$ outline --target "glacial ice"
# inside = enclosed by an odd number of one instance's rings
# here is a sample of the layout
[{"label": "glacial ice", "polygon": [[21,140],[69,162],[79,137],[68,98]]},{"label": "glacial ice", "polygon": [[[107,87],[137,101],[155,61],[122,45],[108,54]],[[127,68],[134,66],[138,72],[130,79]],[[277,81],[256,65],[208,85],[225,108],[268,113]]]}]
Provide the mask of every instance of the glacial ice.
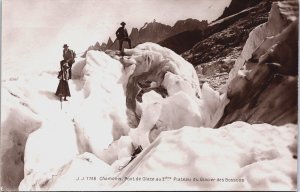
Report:
[{"label": "glacial ice", "polygon": [[[252,190],[296,189],[296,161],[293,157],[296,146],[296,125],[274,126],[266,124],[251,125],[243,122],[236,122],[217,129],[212,128],[221,117],[228,100],[225,93],[221,95],[205,84],[200,88],[195,70],[192,65],[170,50],[151,43],[146,43],[126,51],[127,56],[122,59],[117,56],[113,58],[103,52],[89,51],[85,59],[80,59],[74,64],[73,71],[75,79],[69,81],[72,97],[64,103],[61,111],[59,100],[53,95],[57,84],[56,72],[43,72],[39,75],[16,80],[3,82],[2,97],[6,102],[2,109],[1,127],[2,129],[1,145],[8,148],[1,148],[2,166],[6,168],[4,173],[21,173],[24,165],[24,173],[17,180],[21,184],[9,183],[16,176],[7,174],[6,186],[16,187],[20,190],[141,190]],[[134,100],[141,116],[137,127],[129,127],[128,122],[132,116],[128,116],[128,110],[126,104],[126,91],[128,91],[128,79],[137,73],[163,62],[170,70],[166,70],[158,84],[167,90],[168,95],[164,97],[154,90],[144,93],[141,102]],[[24,157],[24,164],[19,164],[17,168],[11,166],[12,159],[20,158],[13,155],[17,148]],[[201,181],[201,178],[222,179],[243,179],[244,182]],[[140,144],[144,150],[132,161],[128,164],[134,150]],[[129,178],[141,177],[142,181],[123,180]],[[149,181],[153,179],[165,179],[165,182]],[[173,178],[186,178],[184,182]],[[10,154],[13,158],[3,158]],[[200,181],[187,181],[196,178]],[[22,141],[19,149],[18,141]]]}]

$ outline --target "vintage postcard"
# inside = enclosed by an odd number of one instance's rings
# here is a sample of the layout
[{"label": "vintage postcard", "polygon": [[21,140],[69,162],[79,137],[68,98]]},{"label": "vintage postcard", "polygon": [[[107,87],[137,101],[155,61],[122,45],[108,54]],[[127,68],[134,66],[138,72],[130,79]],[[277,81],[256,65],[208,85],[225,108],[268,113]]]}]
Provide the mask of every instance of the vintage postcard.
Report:
[{"label": "vintage postcard", "polygon": [[297,190],[298,112],[298,16],[299,4],[296,0],[111,0],[2,0],[1,71],[1,191],[150,191],[252,191]]}]

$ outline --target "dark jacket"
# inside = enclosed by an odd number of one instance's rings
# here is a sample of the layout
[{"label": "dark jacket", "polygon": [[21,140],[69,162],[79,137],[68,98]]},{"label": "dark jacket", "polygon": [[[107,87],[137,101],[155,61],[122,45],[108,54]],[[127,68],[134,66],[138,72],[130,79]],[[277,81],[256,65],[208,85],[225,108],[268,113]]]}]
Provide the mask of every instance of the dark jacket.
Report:
[{"label": "dark jacket", "polygon": [[74,51],[70,49],[65,50],[67,51],[63,50],[63,56],[64,60],[68,62],[73,62],[71,63],[75,62],[74,57]]},{"label": "dark jacket", "polygon": [[128,38],[128,33],[126,28],[124,27],[119,27],[117,31],[116,32],[117,39],[121,39]]}]

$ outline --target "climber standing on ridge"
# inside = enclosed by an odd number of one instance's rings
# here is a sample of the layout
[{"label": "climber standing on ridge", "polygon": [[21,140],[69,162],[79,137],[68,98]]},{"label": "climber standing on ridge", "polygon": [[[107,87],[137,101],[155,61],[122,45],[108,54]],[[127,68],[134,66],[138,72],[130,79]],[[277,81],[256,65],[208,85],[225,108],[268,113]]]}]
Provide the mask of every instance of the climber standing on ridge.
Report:
[{"label": "climber standing on ridge", "polygon": [[121,22],[121,28],[120,26],[116,32],[117,39],[119,40],[119,49],[122,55],[123,54],[125,53],[122,50],[123,41],[127,41],[129,45],[130,50],[131,48],[131,41],[129,37],[128,38],[128,33],[126,28],[125,27],[126,23],[125,22]]},{"label": "climber standing on ridge", "polygon": [[69,74],[68,79],[71,79],[72,77],[72,71],[71,71],[73,63],[75,62],[76,53],[72,50],[68,48],[70,47],[66,44],[64,44],[63,49],[64,47],[63,52],[63,58],[64,58],[60,63],[61,69],[62,71],[62,67],[64,63],[68,63],[69,68],[68,70]]}]

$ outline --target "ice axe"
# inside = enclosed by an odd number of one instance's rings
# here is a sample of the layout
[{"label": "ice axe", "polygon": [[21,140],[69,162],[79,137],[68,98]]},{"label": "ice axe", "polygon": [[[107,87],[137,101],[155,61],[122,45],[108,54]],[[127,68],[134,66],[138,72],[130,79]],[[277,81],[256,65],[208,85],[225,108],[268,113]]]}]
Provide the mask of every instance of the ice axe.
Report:
[{"label": "ice axe", "polygon": [[61,106],[60,104],[61,107],[61,111],[62,109],[62,94],[61,93],[59,94]]},{"label": "ice axe", "polygon": [[[59,96],[61,105],[61,111],[62,109],[62,99],[63,95],[62,92],[61,79],[59,85],[60,92],[58,96]],[[63,72],[61,69],[61,78],[63,78]]]}]

